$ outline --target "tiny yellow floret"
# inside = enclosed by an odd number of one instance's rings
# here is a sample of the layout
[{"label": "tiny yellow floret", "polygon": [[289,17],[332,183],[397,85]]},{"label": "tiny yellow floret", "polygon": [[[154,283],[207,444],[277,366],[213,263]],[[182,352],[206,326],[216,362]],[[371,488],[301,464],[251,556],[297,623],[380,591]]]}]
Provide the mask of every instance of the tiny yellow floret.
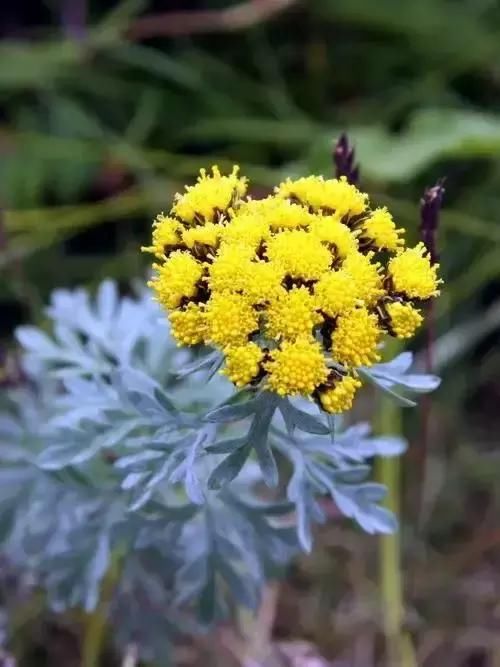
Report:
[{"label": "tiny yellow floret", "polygon": [[272,196],[259,200],[250,200],[241,207],[242,214],[246,214],[264,218],[272,230],[276,230],[306,228],[313,223],[316,217],[305,208],[288,200]]},{"label": "tiny yellow floret", "polygon": [[396,302],[388,304],[385,308],[390,320],[390,327],[393,334],[398,338],[411,338],[422,323],[423,318],[419,311],[410,304]]},{"label": "tiny yellow floret", "polygon": [[153,223],[152,246],[144,246],[140,249],[144,252],[148,252],[154,254],[158,258],[162,258],[169,249],[169,248],[177,246],[181,243],[181,238],[182,226],[178,221],[163,214],[159,214]]},{"label": "tiny yellow floret", "polygon": [[213,294],[206,305],[205,317],[207,328],[207,341],[224,348],[228,346],[245,344],[250,334],[258,329],[258,319],[257,314],[246,298],[238,294],[224,293],[222,294]]},{"label": "tiny yellow floret", "polygon": [[193,249],[196,243],[213,248],[217,246],[221,234],[222,226],[212,223],[207,223],[203,225],[193,226],[183,230],[182,235],[182,240],[189,249]]},{"label": "tiny yellow floret", "polygon": [[286,292],[281,283],[285,275],[285,271],[279,263],[275,262],[255,261],[248,264],[248,278],[242,290],[243,293],[253,305],[258,305],[270,302],[278,298]]},{"label": "tiny yellow floret", "polygon": [[148,286],[152,288],[159,303],[164,307],[168,309],[176,308],[180,305],[183,298],[190,298],[195,296],[198,291],[198,282],[201,278],[203,274],[203,265],[192,256],[189,252],[183,251],[174,251],[163,264],[154,264],[156,275],[152,280],[148,282]]},{"label": "tiny yellow floret", "polygon": [[305,287],[292,288],[289,292],[285,291],[283,296],[270,304],[267,310],[266,332],[272,338],[277,339],[294,340],[298,338],[312,338],[313,328],[322,321],[321,315],[317,312],[315,299]]},{"label": "tiny yellow floret", "polygon": [[368,203],[368,196],[361,192],[344,177],[326,180],[319,176],[310,176],[293,180],[289,179],[282,183],[276,188],[276,192],[279,196],[296,200],[316,211],[322,211],[328,214],[334,212],[339,217],[360,215],[366,210]]},{"label": "tiny yellow floret", "polygon": [[319,396],[322,407],[329,413],[340,413],[351,409],[354,397],[357,391],[361,386],[361,382],[357,379],[351,376],[346,376],[335,382],[333,387],[321,392]]},{"label": "tiny yellow floret", "polygon": [[239,176],[239,167],[235,166],[230,175],[222,175],[217,166],[212,166],[212,174],[207,174],[206,169],[202,169],[195,185],[187,186],[185,194],[177,194],[172,209],[172,214],[188,224],[195,222],[214,222],[231,207],[236,205],[241,197],[246,193],[247,185],[247,180]]},{"label": "tiny yellow floret", "polygon": [[382,332],[378,324],[378,320],[375,314],[371,313],[365,308],[358,308],[348,313],[338,317],[336,327],[332,335],[332,355],[335,360],[349,367],[354,367],[363,365],[367,366],[371,365],[380,359],[377,348]]},{"label": "tiny yellow floret", "polygon": [[373,253],[368,253],[366,256],[358,252],[349,255],[344,261],[342,265],[343,270],[350,275],[356,287],[359,298],[363,299],[367,305],[373,305],[384,292],[380,272],[380,264],[373,261]]},{"label": "tiny yellow floret", "polygon": [[328,370],[320,344],[309,340],[299,339],[294,342],[285,341],[279,349],[273,350],[270,354],[271,360],[264,364],[266,369],[269,373],[267,382],[270,389],[281,396],[290,395],[302,395],[307,396],[312,394],[316,387],[325,382],[328,375]]},{"label": "tiny yellow floret", "polygon": [[277,262],[282,265],[287,275],[293,278],[300,278],[306,280],[312,280],[317,279],[328,270],[332,262],[332,256],[326,247],[322,245],[319,239],[304,230],[291,230],[279,233],[268,241],[266,255],[269,260]]},{"label": "tiny yellow floret", "polygon": [[401,236],[404,230],[396,228],[393,218],[386,207],[375,209],[363,223],[362,227],[364,236],[371,240],[376,247],[381,250],[396,251],[405,243]]},{"label": "tiny yellow floret", "polygon": [[347,225],[343,224],[336,216],[316,216],[315,220],[311,225],[311,233],[316,236],[323,242],[334,247],[335,257],[343,259],[351,254],[356,253],[358,249],[358,242],[356,237]]},{"label": "tiny yellow floret", "polygon": [[268,238],[269,234],[269,223],[265,218],[251,214],[244,209],[232,218],[225,226],[221,227],[221,242],[226,245],[246,245],[256,250],[264,240]]},{"label": "tiny yellow floret", "polygon": [[215,293],[227,291],[232,292],[242,291],[247,284],[249,279],[250,264],[254,254],[252,247],[240,245],[225,245],[218,252],[209,268],[209,274],[208,283],[211,290]]},{"label": "tiny yellow floret", "polygon": [[359,292],[356,284],[345,270],[332,271],[323,275],[314,287],[314,293],[317,305],[324,313],[330,317],[334,318],[341,314],[352,310],[359,300]]},{"label": "tiny yellow floret", "polygon": [[411,298],[426,299],[439,295],[438,285],[439,281],[437,275],[438,264],[431,265],[430,259],[426,249],[423,243],[419,243],[417,246],[404,250],[390,260],[388,270],[396,293],[402,293]]},{"label": "tiny yellow floret", "polygon": [[252,342],[243,345],[227,347],[224,352],[226,365],[222,372],[225,375],[238,387],[244,386],[250,383],[259,374],[260,368],[260,364],[263,358],[264,354],[260,347]]},{"label": "tiny yellow floret", "polygon": [[204,304],[196,304],[191,302],[183,309],[172,310],[169,315],[169,319],[171,324],[171,333],[179,345],[192,346],[204,342],[206,330],[205,315],[204,311],[205,309]]}]

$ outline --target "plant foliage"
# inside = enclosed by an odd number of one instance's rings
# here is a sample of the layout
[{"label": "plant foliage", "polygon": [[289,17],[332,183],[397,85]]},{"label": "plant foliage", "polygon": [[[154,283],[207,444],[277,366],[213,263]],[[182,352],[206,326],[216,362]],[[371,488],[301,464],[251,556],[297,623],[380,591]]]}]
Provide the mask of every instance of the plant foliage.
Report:
[{"label": "plant foliage", "polygon": [[[104,580],[116,571],[111,610],[119,641],[137,640],[145,656],[161,660],[168,652],[169,639],[181,623],[184,632],[228,614],[231,601],[255,609],[265,580],[276,577],[300,549],[310,550],[314,523],[325,521],[325,505],[329,497],[342,514],[355,520],[368,533],[386,533],[395,530],[395,517],[380,505],[386,489],[368,480],[373,456],[396,456],[405,450],[405,443],[397,437],[371,437],[367,424],[335,429],[312,403],[279,399],[264,392],[233,392],[231,385],[216,372],[219,361],[209,349],[195,357],[175,347],[162,314],[141,287],[135,296],[121,298],[114,282],[102,283],[94,300],[84,290],[56,290],[47,311],[50,331],[22,326],[16,334],[24,350],[23,365],[29,381],[3,395],[0,422],[0,530],[3,549],[16,564],[33,572],[55,610],[79,606],[90,612],[98,605]],[[406,404],[408,399],[396,392],[429,391],[438,384],[435,377],[407,374],[412,357],[407,352],[391,362],[365,370],[371,380]]]}]

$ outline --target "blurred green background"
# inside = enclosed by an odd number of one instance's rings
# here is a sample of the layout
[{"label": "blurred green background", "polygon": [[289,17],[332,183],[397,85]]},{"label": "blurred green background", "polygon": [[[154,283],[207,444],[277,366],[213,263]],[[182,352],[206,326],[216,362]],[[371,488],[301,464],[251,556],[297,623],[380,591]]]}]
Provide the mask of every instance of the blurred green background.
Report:
[{"label": "blurred green background", "polygon": [[[79,284],[93,286],[109,275],[123,282],[146,273],[147,261],[138,251],[158,210],[167,210],[173,193],[205,166],[241,164],[258,195],[282,178],[309,172],[332,174],[331,147],[341,131],[348,131],[361,164],[362,184],[375,203],[387,204],[415,241],[418,237],[418,207],[424,188],[446,176],[446,196],[439,237],[442,271],[446,283],[435,313],[434,365],[445,381],[428,406],[404,415],[404,428],[412,446],[403,463],[401,496],[402,578],[406,603],[404,625],[413,646],[408,665],[500,666],[500,525],[499,521],[500,349],[500,3],[494,0],[255,0],[241,3],[228,0],[113,2],[109,0],[1,0],[0,23],[0,339],[8,344],[13,328],[22,321],[39,319],[51,288]],[[377,665],[380,627],[373,599],[377,574],[377,540],[334,521],[319,534],[315,554],[298,563],[280,592],[273,618],[276,638],[310,640],[337,667]],[[425,345],[425,332],[413,346],[418,354]]]}]

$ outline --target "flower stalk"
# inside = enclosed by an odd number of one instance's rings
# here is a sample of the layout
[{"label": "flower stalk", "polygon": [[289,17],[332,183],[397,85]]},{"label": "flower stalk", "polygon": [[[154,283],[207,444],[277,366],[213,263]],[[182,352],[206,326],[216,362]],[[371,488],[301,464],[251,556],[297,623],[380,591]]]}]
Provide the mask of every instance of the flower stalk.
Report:
[{"label": "flower stalk", "polygon": [[[437,236],[441,209],[445,192],[444,179],[439,179],[435,186],[426,189],[421,200],[420,217],[420,233],[422,241],[427,249],[432,266],[438,263],[439,257],[437,245]],[[424,395],[422,403],[422,416],[421,427],[422,435],[419,456],[420,462],[420,513],[419,522],[422,522],[427,480],[428,452],[432,418],[431,404],[428,397]],[[435,316],[434,303],[431,301],[426,304],[426,322],[425,367],[426,373],[432,373],[434,368]]]},{"label": "flower stalk", "polygon": [[101,585],[99,599],[98,603],[95,609],[86,616],[82,646],[82,656],[81,667],[99,667],[100,659],[106,637],[106,633],[108,622],[109,607],[117,584],[121,576],[123,553],[123,548],[121,547],[116,549],[111,559],[110,565]]}]

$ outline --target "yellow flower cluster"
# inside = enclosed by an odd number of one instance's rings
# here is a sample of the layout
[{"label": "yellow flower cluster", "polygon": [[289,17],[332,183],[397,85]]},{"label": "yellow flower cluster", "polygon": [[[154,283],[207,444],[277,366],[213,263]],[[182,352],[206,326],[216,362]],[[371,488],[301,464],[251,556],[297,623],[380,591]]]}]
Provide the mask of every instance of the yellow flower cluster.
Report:
[{"label": "yellow flower cluster", "polygon": [[379,361],[379,349],[384,333],[404,339],[413,336],[423,319],[417,306],[438,294],[437,265],[432,265],[423,245],[405,249],[403,234],[386,208],[371,209],[367,195],[345,180],[311,176],[281,183],[271,196],[257,201],[247,197],[247,181],[236,168],[227,176],[214,166],[209,174],[203,169],[197,182],[176,196],[169,214],[158,216],[153,226],[152,245],[144,249],[157,257],[150,286],[159,302],[168,312],[172,333],[180,345],[208,344],[223,350],[226,364],[222,372],[237,386],[260,385],[282,396],[310,396],[327,412],[336,413],[350,409],[355,394],[361,384],[356,369]]}]

